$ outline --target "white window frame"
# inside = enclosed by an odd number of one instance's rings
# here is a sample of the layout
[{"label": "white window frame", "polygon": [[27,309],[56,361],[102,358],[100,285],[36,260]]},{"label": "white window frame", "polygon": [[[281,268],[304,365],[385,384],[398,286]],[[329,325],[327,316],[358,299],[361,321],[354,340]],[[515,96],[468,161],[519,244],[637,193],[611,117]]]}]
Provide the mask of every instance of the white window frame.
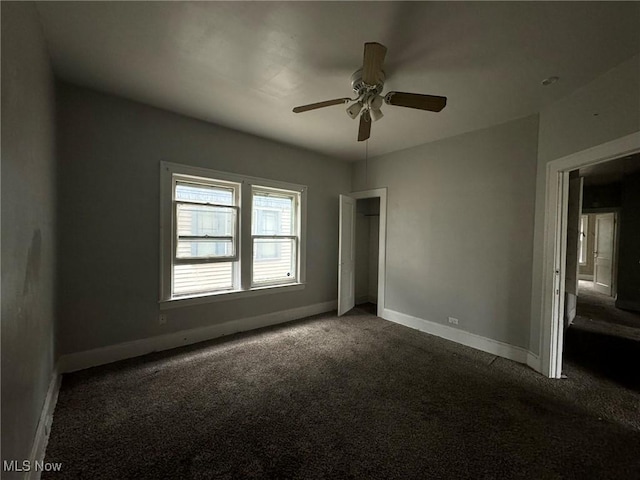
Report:
[{"label": "white window frame", "polygon": [[292,234],[288,235],[279,234],[269,235],[255,235],[251,231],[251,249],[252,247],[251,257],[253,263],[254,253],[255,239],[289,239],[294,241],[294,249],[296,257],[296,268],[294,273],[295,277],[291,280],[285,279],[269,282],[256,282],[253,277],[253,267],[251,270],[251,284],[252,288],[257,288],[275,285],[297,283],[300,273],[299,262],[300,254],[300,247],[301,243],[300,238],[300,215],[301,193],[295,190],[276,188],[253,184],[251,188],[251,197],[252,219],[253,222],[253,198],[255,193],[266,193],[281,194],[284,196],[291,196],[294,201],[294,214],[292,220]]},{"label": "white window frame", "polygon": [[[233,291],[238,289],[239,283],[239,247],[240,243],[239,232],[239,221],[241,184],[237,182],[203,177],[189,174],[175,173],[171,175],[171,200],[172,204],[171,233],[171,280],[174,275],[174,267],[178,265],[193,265],[217,263],[232,263],[231,288],[221,288],[204,292],[192,292],[187,294],[175,295],[171,287],[170,298],[176,299],[217,292]],[[178,249],[180,237],[178,233],[178,229],[173,227],[177,221],[179,205],[201,205],[228,208],[235,210],[235,224],[233,240],[233,255],[223,256],[184,258],[178,257]],[[178,200],[175,196],[178,184],[191,184],[196,186],[217,187],[224,189],[232,190],[233,205],[209,204],[192,201]],[[204,237],[181,237],[187,239]],[[210,237],[214,238],[227,238],[225,237]]]},{"label": "white window frame", "polygon": [[[161,310],[197,304],[228,300],[259,295],[285,292],[304,289],[306,279],[306,209],[307,187],[302,185],[184,165],[170,162],[160,162],[160,298],[159,302]],[[174,197],[176,177],[191,178],[197,183],[217,185],[238,185],[236,204],[238,208],[237,225],[237,258],[234,270],[234,290],[215,291],[189,295],[172,296],[172,283],[176,236],[175,223],[175,206]],[[298,193],[297,217],[298,233],[296,280],[290,282],[253,285],[252,276],[253,244],[251,224],[252,220],[252,198],[254,187]],[[230,261],[228,257],[218,261]]]}]

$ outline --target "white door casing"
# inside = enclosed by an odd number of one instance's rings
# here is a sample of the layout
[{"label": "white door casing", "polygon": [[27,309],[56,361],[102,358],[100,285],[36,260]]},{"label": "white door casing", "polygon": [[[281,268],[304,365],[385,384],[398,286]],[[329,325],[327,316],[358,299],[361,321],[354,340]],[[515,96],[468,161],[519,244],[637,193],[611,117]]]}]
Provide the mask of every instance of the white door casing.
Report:
[{"label": "white door casing", "polygon": [[344,314],[355,306],[355,209],[356,206],[355,199],[345,195],[340,195],[339,222],[339,254],[338,277],[338,317]]},{"label": "white door casing", "polygon": [[534,285],[532,298],[539,311],[532,310],[539,322],[540,330],[539,342],[540,354],[538,360],[532,356],[527,363],[536,370],[551,378],[561,378],[563,344],[562,340],[564,327],[562,320],[564,309],[563,295],[564,291],[564,282],[559,282],[560,277],[564,280],[566,255],[566,219],[562,219],[562,210],[567,208],[568,172],[586,166],[593,165],[640,152],[640,131],[597,146],[548,162],[546,166],[546,182],[544,204],[544,219],[536,228],[544,238],[539,276],[534,275],[534,282],[540,281],[541,288],[538,292]]},{"label": "white door casing", "polygon": [[595,220],[595,240],[594,263],[594,278],[593,282],[594,288],[597,292],[610,296],[612,295],[613,272],[614,244],[615,232],[615,213],[597,214]]}]

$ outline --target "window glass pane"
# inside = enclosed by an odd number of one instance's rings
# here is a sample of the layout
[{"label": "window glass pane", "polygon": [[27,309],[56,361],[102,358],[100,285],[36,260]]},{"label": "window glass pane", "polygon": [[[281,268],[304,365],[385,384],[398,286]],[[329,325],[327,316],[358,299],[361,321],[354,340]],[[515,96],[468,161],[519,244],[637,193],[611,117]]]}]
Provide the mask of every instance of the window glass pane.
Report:
[{"label": "window glass pane", "polygon": [[586,257],[587,244],[586,238],[588,221],[588,217],[584,214],[580,219],[579,245],[579,263],[583,264],[587,264]]},{"label": "window glass pane", "polygon": [[290,281],[295,283],[296,279],[296,243],[294,239],[254,239],[253,266],[253,283],[266,283]]},{"label": "window glass pane", "polygon": [[235,236],[236,209],[227,207],[217,207],[205,205],[177,204],[177,214],[178,236]]},{"label": "window glass pane", "polygon": [[174,265],[173,295],[181,295],[207,292],[219,290],[228,290],[233,288],[233,275],[232,262],[221,262],[217,263],[198,264],[188,265]]},{"label": "window glass pane", "polygon": [[232,188],[228,188],[215,186],[199,185],[178,182],[176,186],[175,197],[176,201],[183,201],[207,203],[226,205],[234,205],[234,192]]},{"label": "window glass pane", "polygon": [[196,240],[178,240],[178,242],[176,254],[177,258],[187,259],[190,258],[213,258],[222,256],[227,257],[233,257],[234,255],[233,243],[231,239],[225,240],[219,240],[200,239]]},{"label": "window glass pane", "polygon": [[295,209],[294,197],[276,193],[254,192],[253,197],[252,230],[253,235],[294,235]]}]

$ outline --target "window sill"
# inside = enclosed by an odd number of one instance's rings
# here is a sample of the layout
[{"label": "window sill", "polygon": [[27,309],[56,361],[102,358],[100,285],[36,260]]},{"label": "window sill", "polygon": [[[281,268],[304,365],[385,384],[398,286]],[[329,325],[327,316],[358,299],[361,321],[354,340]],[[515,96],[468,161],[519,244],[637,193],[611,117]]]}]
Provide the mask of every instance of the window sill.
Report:
[{"label": "window sill", "polygon": [[195,305],[234,300],[251,297],[271,294],[282,293],[301,290],[305,288],[305,283],[294,283],[296,284],[275,285],[263,287],[255,287],[249,290],[239,291],[228,291],[189,296],[179,297],[167,300],[162,300],[159,302],[160,310],[165,310]]}]

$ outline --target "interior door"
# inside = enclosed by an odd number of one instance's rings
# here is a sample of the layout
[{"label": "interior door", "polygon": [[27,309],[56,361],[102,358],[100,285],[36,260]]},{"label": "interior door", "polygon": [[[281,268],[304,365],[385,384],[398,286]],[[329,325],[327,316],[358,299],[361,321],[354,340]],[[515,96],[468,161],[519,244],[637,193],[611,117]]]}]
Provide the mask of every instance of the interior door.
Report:
[{"label": "interior door", "polygon": [[570,171],[569,181],[567,223],[566,269],[565,278],[565,326],[570,325],[576,315],[578,290],[579,245],[580,219],[582,207],[582,200],[583,178],[579,176],[578,170]]},{"label": "interior door", "polygon": [[594,264],[594,289],[598,292],[606,295],[611,296],[612,292],[613,274],[613,267],[615,216],[614,212],[613,213],[599,214],[595,216],[595,241]]},{"label": "interior door", "polygon": [[340,195],[339,222],[339,255],[338,278],[338,316],[342,315],[352,309],[355,305],[355,293],[354,289],[355,283],[355,210],[356,204],[354,199],[348,196]]}]

